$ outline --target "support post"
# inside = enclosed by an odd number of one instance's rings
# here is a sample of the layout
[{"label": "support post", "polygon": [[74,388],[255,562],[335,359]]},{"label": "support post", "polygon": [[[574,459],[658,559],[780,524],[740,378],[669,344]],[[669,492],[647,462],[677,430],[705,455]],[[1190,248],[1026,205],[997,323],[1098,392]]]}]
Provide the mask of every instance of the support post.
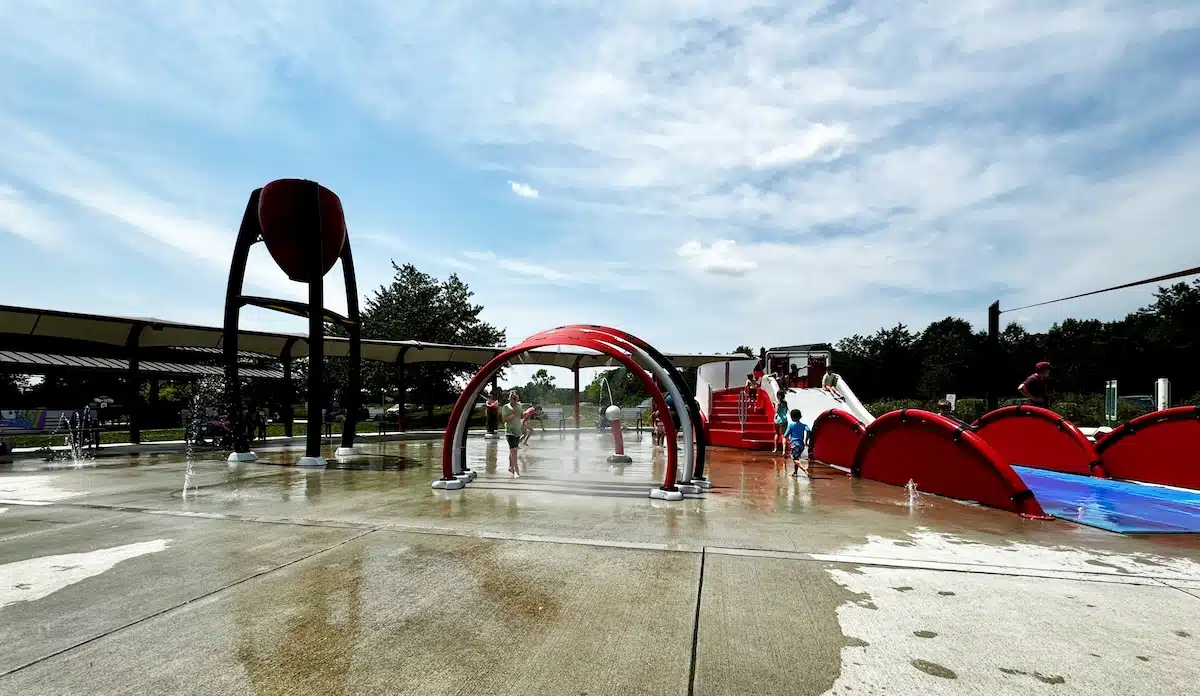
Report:
[{"label": "support post", "polygon": [[359,311],[357,290],[350,242],[348,236],[344,243],[340,259],[342,264],[347,300],[347,317],[351,323],[348,328],[349,334],[348,376],[343,403],[346,412],[341,439],[341,444],[334,456],[343,457],[357,455],[354,445],[361,392],[361,320]]},{"label": "support post", "polygon": [[262,189],[258,188],[251,193],[239,230],[233,253],[227,286],[222,343],[225,373],[225,391],[226,411],[233,437],[233,451],[229,457],[230,461],[252,461],[257,458],[250,451],[248,433],[245,427],[240,389],[238,359],[239,345],[239,313],[243,303],[242,290],[249,251],[252,245],[258,241],[261,235],[258,213],[258,206]]},{"label": "support post", "polygon": [[129,434],[131,444],[138,445],[140,441],[142,418],[139,369],[140,365],[140,336],[145,327],[145,324],[135,324],[131,329],[127,341],[127,347],[129,354],[127,381],[129,420]]},{"label": "support post", "polygon": [[323,252],[321,247],[319,198],[315,182],[311,199],[314,210],[306,219],[313,221],[307,230],[309,237],[306,241],[312,251],[310,256],[309,301],[309,369],[307,399],[308,426],[306,433],[305,455],[297,465],[304,466],[323,466],[325,462],[321,455],[321,444],[324,404],[324,345]]},{"label": "support post", "polygon": [[1000,324],[1000,301],[995,301],[988,308],[988,341],[989,367],[987,374],[986,411],[991,411],[997,409],[999,390],[999,385],[1003,368],[1003,363],[999,340]]},{"label": "support post", "polygon": [[409,346],[401,348],[396,359],[398,396],[397,401],[398,406],[397,423],[398,431],[403,432],[406,427],[406,418],[407,372],[405,360]]},{"label": "support post", "polygon": [[580,363],[581,357],[576,359],[572,368],[574,379],[574,390],[573,394],[574,410],[574,425],[577,430],[581,428],[580,409]]}]

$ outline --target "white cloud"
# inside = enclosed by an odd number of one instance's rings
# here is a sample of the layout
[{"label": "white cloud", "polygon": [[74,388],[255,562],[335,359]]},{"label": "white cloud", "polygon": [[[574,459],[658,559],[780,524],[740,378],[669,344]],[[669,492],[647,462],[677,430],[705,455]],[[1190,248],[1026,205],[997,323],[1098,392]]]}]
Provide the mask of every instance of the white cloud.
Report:
[{"label": "white cloud", "polygon": [[841,124],[828,125],[817,124],[810,129],[799,134],[794,141],[774,148],[756,157],[752,165],[757,168],[767,168],[785,166],[799,163],[821,155],[827,160],[835,158],[841,154],[842,147],[849,138],[848,128]]},{"label": "white cloud", "polygon": [[467,258],[479,263],[475,268],[497,268],[517,275],[553,283],[559,283],[571,280],[569,275],[543,265],[517,259],[502,258],[491,252],[483,252],[469,251],[464,253]]},{"label": "white cloud", "polygon": [[50,249],[61,249],[64,237],[53,214],[28,200],[26,196],[13,187],[0,184],[0,230],[5,230],[34,244]]},{"label": "white cloud", "polygon": [[741,276],[757,268],[757,263],[742,256],[733,240],[718,240],[706,247],[699,242],[692,240],[686,242],[677,249],[677,255],[689,260],[694,267],[703,272],[719,275],[734,276]]},{"label": "white cloud", "polygon": [[[553,322],[566,309],[528,316],[513,309],[528,296],[510,280],[574,286],[568,305],[647,332],[678,348],[727,349],[781,326],[770,319],[781,278],[817,341],[904,320],[911,325],[978,306],[977,325],[990,298],[1014,306],[1174,269],[1176,260],[1200,254],[1200,241],[1185,224],[1200,215],[1193,174],[1200,165],[1200,134],[1188,128],[1200,114],[1200,87],[1174,52],[1200,24],[1200,8],[1184,0],[1113,3],[1101,0],[887,3],[800,3],[762,0],[647,3],[630,0],[541,11],[541,3],[444,2],[425,4],[363,1],[351,13],[316,4],[283,9],[277,2],[154,2],[102,13],[16,0],[0,33],[0,66],[52,78],[85,108],[131,105],[190,130],[192,123],[214,124],[245,139],[286,132],[328,133],[329,123],[291,103],[316,88],[364,122],[422,136],[458,161],[503,174],[515,196],[539,195],[526,181],[554,181],[554,193],[528,214],[553,213],[536,253],[496,247],[495,258],[458,260],[460,249],[489,243],[414,234],[397,253],[463,268],[465,280],[484,289],[500,323]],[[155,165],[125,166],[137,151],[159,147],[116,118],[87,141],[78,133],[55,133],[65,150],[100,165],[91,171],[59,153],[28,161],[0,152],[4,172],[25,172],[41,193],[65,197],[183,258],[223,264],[233,227],[209,222],[216,199],[179,201],[157,188],[195,165],[182,164],[163,178]],[[616,312],[590,285],[654,289],[679,261],[696,270],[689,298],[643,291],[639,312]],[[1045,325],[1065,312],[1117,313],[1142,303],[1150,291],[1028,311],[1031,321]],[[36,88],[7,90],[14,104],[69,115],[40,79]],[[722,322],[698,321],[696,302]],[[281,65],[303,85],[279,79]],[[491,267],[506,271],[503,284],[488,274]]]},{"label": "white cloud", "polygon": [[508,183],[513,193],[520,197],[529,198],[536,198],[540,196],[538,190],[527,184],[511,180],[506,183]]}]

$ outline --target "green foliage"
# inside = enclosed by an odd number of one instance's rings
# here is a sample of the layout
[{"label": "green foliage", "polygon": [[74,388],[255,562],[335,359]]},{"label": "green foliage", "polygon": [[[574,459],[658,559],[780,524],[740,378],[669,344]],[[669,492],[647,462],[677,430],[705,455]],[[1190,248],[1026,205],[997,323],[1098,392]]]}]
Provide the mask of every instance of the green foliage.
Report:
[{"label": "green foliage", "polygon": [[[1082,427],[1094,427],[1104,425],[1104,398],[1102,394],[1084,394],[1070,393],[1057,396],[1052,409],[1076,425]],[[902,409],[919,409],[936,412],[937,399],[924,400],[920,399],[893,399],[872,402],[864,404],[869,412],[877,417],[885,413]],[[957,418],[968,423],[972,423],[985,413],[986,405],[984,399],[970,398],[957,399],[954,414]],[[1146,410],[1125,401],[1118,401],[1118,423],[1126,422],[1146,412]],[[1010,406],[1025,403],[1020,399],[1008,399],[1000,402],[999,406]]]},{"label": "green foliage", "polygon": [[951,317],[934,322],[917,334],[902,324],[867,336],[855,335],[837,342],[832,360],[836,371],[847,376],[862,400],[876,401],[915,396],[933,402],[950,392],[963,396],[985,396],[993,377],[999,372],[1000,398],[1016,397],[1016,386],[1031,373],[1036,362],[1047,360],[1055,365],[1051,383],[1055,408],[1075,409],[1082,419],[1094,419],[1095,409],[1075,399],[1067,400],[1061,394],[1099,394],[1106,380],[1118,379],[1123,394],[1150,393],[1157,377],[1169,376],[1176,394],[1200,393],[1200,364],[1194,358],[1200,351],[1200,281],[1159,288],[1152,304],[1118,321],[1064,319],[1042,334],[1031,334],[1016,322],[1006,325],[999,336],[999,356],[992,360],[985,332],[975,332],[967,321]]},{"label": "green foliage", "polygon": [[554,377],[550,375],[546,369],[539,369],[530,381],[518,389],[522,401],[526,403],[536,403],[544,406],[549,405],[570,405],[574,403],[573,388],[557,388],[554,383]]},{"label": "green foliage", "polygon": [[755,357],[756,354],[754,350],[748,346],[744,345],[740,345],[732,352],[735,354],[740,353],[752,358]]},{"label": "green foliage", "polygon": [[[505,341],[505,331],[480,319],[482,305],[473,303],[474,292],[454,273],[442,281],[410,264],[398,265],[393,262],[394,276],[390,284],[381,286],[366,300],[362,313],[362,338],[391,340],[419,340],[424,342],[484,346],[502,346]],[[458,395],[457,381],[473,373],[477,366],[439,363],[419,363],[406,366],[407,403],[422,402],[432,408],[433,404],[451,401]],[[364,391],[383,397],[396,383],[395,366],[364,360],[361,381]],[[340,390],[345,383],[345,361],[330,359],[325,366],[336,400],[341,401]],[[333,335],[345,335],[345,329],[331,325],[327,328]]]},{"label": "green foliage", "polygon": [[[586,400],[594,404],[609,405],[609,391],[611,391],[613,401],[619,406],[626,407],[636,406],[648,396],[640,381],[626,369],[622,367],[605,371],[596,375],[592,382],[585,388],[584,393]],[[602,385],[607,381],[608,390]]]}]

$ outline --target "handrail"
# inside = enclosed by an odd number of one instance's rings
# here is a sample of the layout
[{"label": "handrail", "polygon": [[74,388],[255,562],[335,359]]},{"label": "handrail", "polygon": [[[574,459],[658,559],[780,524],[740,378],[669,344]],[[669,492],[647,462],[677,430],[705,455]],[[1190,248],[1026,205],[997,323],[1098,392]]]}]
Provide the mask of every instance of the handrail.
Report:
[{"label": "handrail", "polygon": [[745,430],[747,420],[749,403],[749,397],[747,391],[744,389],[739,392],[738,409],[738,417],[741,431],[744,432]]}]

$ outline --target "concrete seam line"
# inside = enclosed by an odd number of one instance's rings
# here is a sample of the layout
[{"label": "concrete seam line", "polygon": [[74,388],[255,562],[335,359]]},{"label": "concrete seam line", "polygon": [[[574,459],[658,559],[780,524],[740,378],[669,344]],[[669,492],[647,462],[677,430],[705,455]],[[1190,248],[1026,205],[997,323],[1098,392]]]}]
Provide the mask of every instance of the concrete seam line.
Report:
[{"label": "concrete seam line", "polygon": [[700,556],[700,565],[695,607],[688,682],[688,695],[693,696],[695,691],[696,664],[697,660],[702,598],[706,555],[703,547]]},{"label": "concrete seam line", "polygon": [[378,528],[373,528],[333,544],[274,567],[239,579],[213,590],[122,625],[30,661],[0,674],[0,678],[16,673],[37,664],[101,639],[220,593],[226,590],[290,566],[362,538],[378,530]]},{"label": "concrete seam line", "polygon": [[931,560],[903,559],[806,552],[781,551],[766,549],[747,549],[706,546],[706,551],[714,554],[738,556],[774,558],[784,560],[812,561],[853,565],[880,566],[949,572],[960,572],[988,574],[1002,573],[1014,576],[1044,576],[1048,574],[1065,574],[1134,580],[1191,581],[1197,578],[1152,575],[1137,573],[1124,573],[1100,570],[1073,570],[1019,566],[1001,566],[992,564]]},{"label": "concrete seam line", "polygon": [[702,553],[704,546],[690,546],[670,545],[653,542],[628,542],[566,537],[557,537],[486,531],[449,529],[432,527],[412,527],[401,524],[389,524],[379,529],[383,531],[490,539],[494,540],[591,546],[602,548],[615,548],[627,550],[641,550],[686,553]]},{"label": "concrete seam line", "polygon": [[1181,592],[1200,601],[1200,593],[1195,592],[1191,589],[1172,585],[1167,581],[1159,580],[1164,586]]}]

